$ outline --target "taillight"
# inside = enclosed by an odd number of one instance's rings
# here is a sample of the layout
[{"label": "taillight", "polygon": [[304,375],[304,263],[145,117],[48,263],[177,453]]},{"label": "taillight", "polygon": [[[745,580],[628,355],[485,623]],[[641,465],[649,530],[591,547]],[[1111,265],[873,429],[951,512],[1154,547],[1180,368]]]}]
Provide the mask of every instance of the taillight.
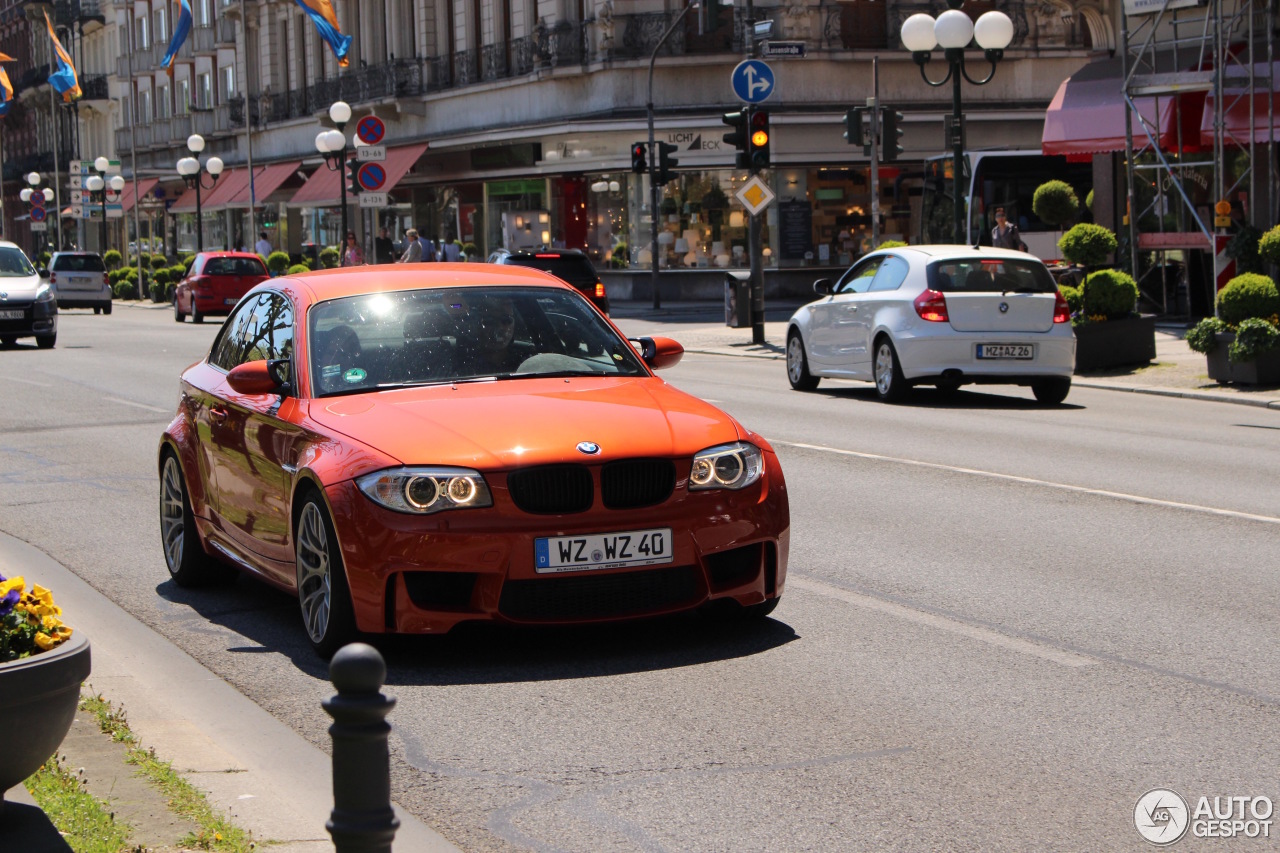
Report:
[{"label": "taillight", "polygon": [[50,284],[56,284],[57,280],[55,272],[50,272]]},{"label": "taillight", "polygon": [[102,282],[104,286],[109,286],[110,282],[109,281],[109,277],[108,273],[104,272]]},{"label": "taillight", "polygon": [[204,291],[208,289],[209,282],[202,276],[198,276],[191,279],[191,285],[195,290]]},{"label": "taillight", "polygon": [[1060,291],[1055,290],[1055,304],[1053,320],[1054,324],[1061,323],[1069,323],[1071,319],[1069,306],[1065,299]]},{"label": "taillight", "polygon": [[597,282],[595,286],[595,297],[600,299],[605,298],[606,294],[604,284],[601,282]]},{"label": "taillight", "polygon": [[930,322],[949,322],[949,318],[944,294],[935,290],[927,289],[914,299],[913,305],[918,315],[924,320]]}]

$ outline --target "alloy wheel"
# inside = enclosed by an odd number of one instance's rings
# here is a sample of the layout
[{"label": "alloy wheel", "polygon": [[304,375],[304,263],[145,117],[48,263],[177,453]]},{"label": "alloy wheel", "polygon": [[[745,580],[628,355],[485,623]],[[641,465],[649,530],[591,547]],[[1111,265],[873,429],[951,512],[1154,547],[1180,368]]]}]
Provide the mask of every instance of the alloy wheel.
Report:
[{"label": "alloy wheel", "polygon": [[182,475],[178,462],[172,455],[165,459],[162,480],[161,513],[162,541],[167,565],[171,572],[175,571],[181,566],[185,537],[185,520]]},{"label": "alloy wheel", "polygon": [[804,360],[803,345],[799,336],[795,335],[789,340],[786,353],[788,374],[792,384],[798,384],[801,380],[804,367]]},{"label": "alloy wheel", "polygon": [[893,381],[894,365],[894,354],[891,346],[887,341],[883,341],[877,349],[875,364],[875,383],[881,396],[887,396],[890,392]]},{"label": "alloy wheel", "polygon": [[320,509],[314,502],[308,500],[299,517],[296,552],[296,561],[298,581],[298,593],[305,627],[312,642],[321,643],[326,635],[330,615],[332,582],[330,553],[325,521]]}]

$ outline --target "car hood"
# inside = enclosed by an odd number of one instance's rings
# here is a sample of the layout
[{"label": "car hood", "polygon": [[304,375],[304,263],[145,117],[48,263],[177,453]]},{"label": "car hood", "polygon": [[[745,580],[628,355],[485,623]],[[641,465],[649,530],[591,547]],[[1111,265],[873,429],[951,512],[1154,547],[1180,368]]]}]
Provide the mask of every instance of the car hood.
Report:
[{"label": "car hood", "polygon": [[38,274],[29,276],[0,276],[0,294],[5,294],[0,301],[29,301],[35,298],[37,291],[45,282]]},{"label": "car hood", "polygon": [[[735,421],[722,411],[655,378],[577,377],[515,380],[423,387],[312,401],[309,415],[322,427],[345,435],[408,464],[449,464],[488,470],[503,470],[556,462],[607,461],[620,458],[689,456],[705,448],[738,440],[741,433]],[[599,445],[599,453],[591,456],[576,449],[580,441]]]}]

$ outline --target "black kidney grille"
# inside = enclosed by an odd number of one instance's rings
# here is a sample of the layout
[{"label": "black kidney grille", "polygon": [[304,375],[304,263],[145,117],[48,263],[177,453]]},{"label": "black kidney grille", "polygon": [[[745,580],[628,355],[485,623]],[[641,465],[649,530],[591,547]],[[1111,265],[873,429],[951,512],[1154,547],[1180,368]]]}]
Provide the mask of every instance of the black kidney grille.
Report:
[{"label": "black kidney grille", "polygon": [[664,501],[673,493],[675,481],[675,466],[670,460],[622,460],[605,464],[601,472],[601,483],[602,499],[605,506],[611,509],[624,509],[655,505]]},{"label": "black kidney grille", "polygon": [[508,487],[513,501],[522,511],[539,514],[558,514],[583,512],[591,508],[593,501],[593,484],[589,469],[583,465],[567,464],[536,467],[513,472],[507,476]]},{"label": "black kidney grille", "polygon": [[508,581],[504,584],[499,605],[501,613],[509,618],[524,621],[581,621],[645,615],[698,604],[703,594],[696,567],[684,566],[632,572],[570,577],[557,577]]}]

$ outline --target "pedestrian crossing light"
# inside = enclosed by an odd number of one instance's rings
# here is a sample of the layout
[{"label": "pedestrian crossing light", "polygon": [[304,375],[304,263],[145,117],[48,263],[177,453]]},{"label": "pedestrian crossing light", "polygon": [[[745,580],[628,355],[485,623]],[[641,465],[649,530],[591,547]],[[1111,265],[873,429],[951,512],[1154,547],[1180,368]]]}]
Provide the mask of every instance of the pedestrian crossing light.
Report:
[{"label": "pedestrian crossing light", "polygon": [[881,138],[883,158],[884,162],[895,162],[905,150],[899,141],[905,132],[900,125],[904,118],[904,114],[886,106],[882,112]]},{"label": "pedestrian crossing light", "polygon": [[768,112],[760,110],[753,110],[750,115],[750,168],[754,171],[768,168],[770,164],[770,139],[769,116]]},{"label": "pedestrian crossing light", "polygon": [[676,144],[663,142],[657,142],[658,164],[656,179],[659,184],[666,184],[675,178],[673,170],[678,163],[677,159],[669,156],[679,150]]},{"label": "pedestrian crossing light", "polygon": [[647,144],[644,142],[635,142],[631,148],[631,169],[633,173],[639,174],[643,174],[648,171],[647,160]]},{"label": "pedestrian crossing light", "polygon": [[349,192],[358,195],[363,191],[359,181],[359,175],[361,167],[361,163],[357,160],[350,160],[346,163],[349,180]]},{"label": "pedestrian crossing light", "polygon": [[743,109],[723,114],[722,122],[732,128],[732,131],[723,135],[723,141],[733,147],[736,151],[735,166],[740,169],[750,168],[748,131],[749,113],[748,107]]}]

